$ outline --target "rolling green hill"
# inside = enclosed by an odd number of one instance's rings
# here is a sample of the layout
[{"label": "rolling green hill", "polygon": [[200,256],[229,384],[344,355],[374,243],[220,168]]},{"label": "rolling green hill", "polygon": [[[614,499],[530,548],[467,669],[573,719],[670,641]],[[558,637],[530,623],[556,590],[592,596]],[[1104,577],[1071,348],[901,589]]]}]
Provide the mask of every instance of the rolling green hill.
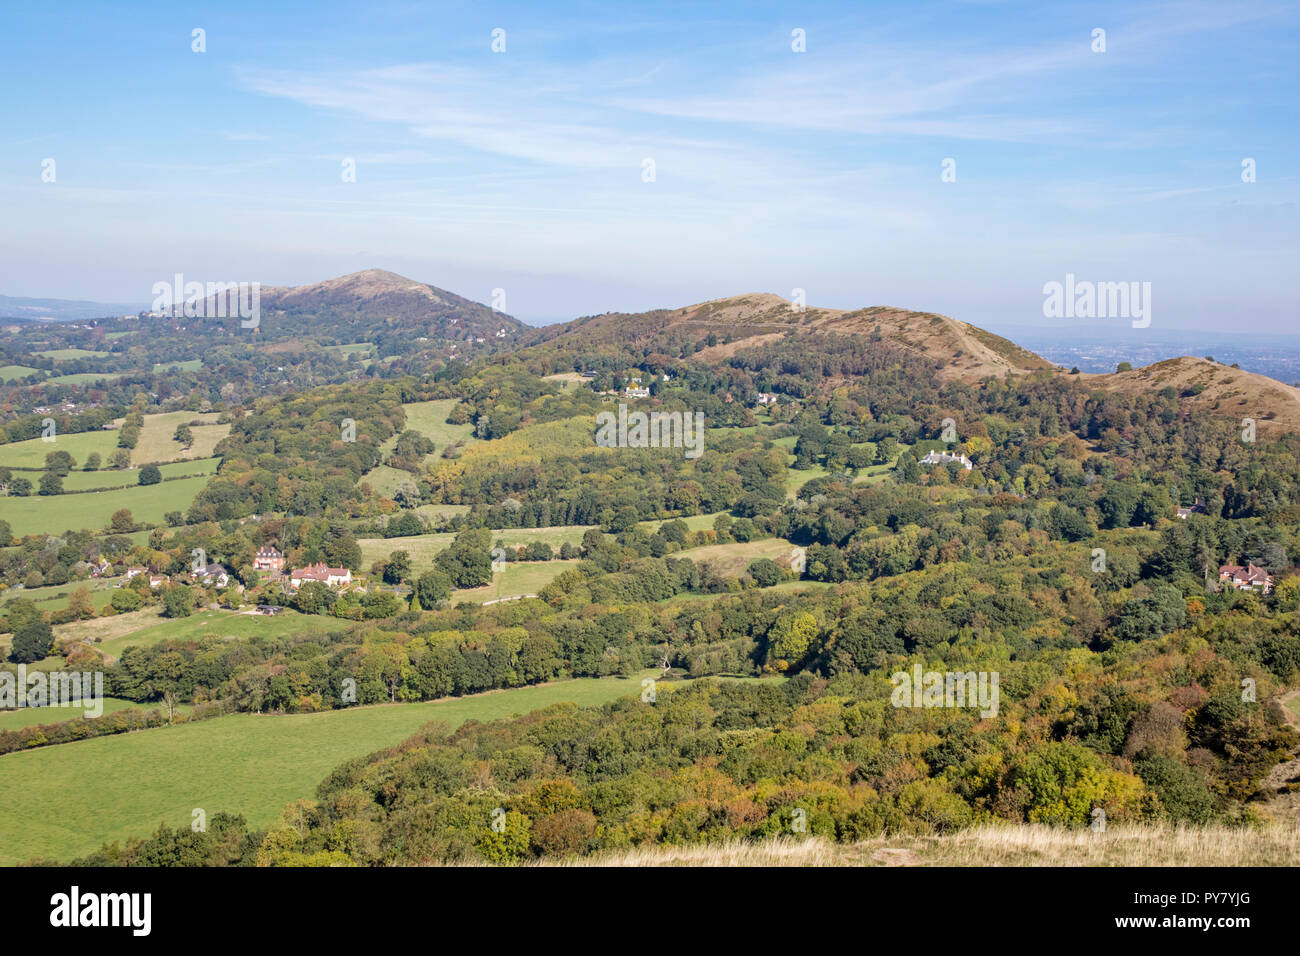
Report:
[{"label": "rolling green hill", "polygon": [[640,690],[639,680],[608,678],[568,681],[424,703],[377,706],[303,715],[269,716],[243,714],[60,745],[0,756],[0,832],[8,835],[0,845],[0,865],[12,865],[37,855],[67,860],[107,842],[148,834],[161,822],[188,827],[193,809],[243,813],[254,827],[273,824],[286,802],[312,796],[317,783],[341,761],[398,743],[428,721],[441,720],[455,727],[467,720],[492,720],[566,701],[590,707]]}]

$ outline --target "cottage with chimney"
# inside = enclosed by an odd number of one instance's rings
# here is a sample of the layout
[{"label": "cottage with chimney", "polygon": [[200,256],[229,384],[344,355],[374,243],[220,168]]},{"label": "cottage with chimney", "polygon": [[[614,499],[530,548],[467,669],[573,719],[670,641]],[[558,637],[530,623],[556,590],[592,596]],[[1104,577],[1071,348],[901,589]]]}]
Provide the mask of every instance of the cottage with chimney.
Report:
[{"label": "cottage with chimney", "polygon": [[1262,590],[1265,595],[1271,593],[1273,586],[1273,577],[1263,569],[1250,563],[1245,567],[1229,563],[1220,567],[1219,572],[1220,580],[1228,583],[1237,590]]},{"label": "cottage with chimney", "polygon": [[284,555],[273,546],[265,546],[258,549],[254,557],[253,568],[258,571],[282,571],[284,566]]},{"label": "cottage with chimney", "polygon": [[350,569],[344,568],[331,568],[322,563],[318,563],[304,568],[295,569],[290,572],[290,588],[295,591],[304,583],[310,581],[318,581],[333,589],[344,587],[352,584],[352,575]]}]

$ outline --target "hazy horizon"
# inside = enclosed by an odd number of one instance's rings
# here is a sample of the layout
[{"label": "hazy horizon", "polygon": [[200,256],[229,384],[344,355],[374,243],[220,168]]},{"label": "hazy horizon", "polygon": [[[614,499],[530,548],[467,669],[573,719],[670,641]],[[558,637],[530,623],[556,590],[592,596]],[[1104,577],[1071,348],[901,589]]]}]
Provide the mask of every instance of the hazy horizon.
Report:
[{"label": "hazy horizon", "polygon": [[[1266,341],[1272,339],[1300,340],[1300,327],[1283,328],[1278,330],[1189,328],[1173,325],[1162,328],[1134,329],[1128,320],[1090,319],[1085,326],[1071,320],[1049,320],[1041,319],[1036,323],[995,320],[982,327],[999,334],[1054,338],[1062,342],[1095,340],[1119,335],[1132,341],[1153,344],[1179,337],[1189,337],[1200,340],[1239,338]],[[7,310],[8,303],[21,300],[33,303],[57,302],[67,306],[116,306],[120,308],[99,313],[87,310],[79,319],[116,317],[120,312],[146,311],[150,305],[148,301],[111,303],[101,299],[66,299],[56,296],[15,296],[0,292],[0,319],[24,318]],[[769,289],[750,289],[687,302],[661,302],[643,307],[602,309],[596,312],[568,313],[552,316],[513,316],[528,325],[537,328],[569,322],[587,315],[611,313],[633,313],[661,308],[679,308],[714,299],[750,294],[781,294]],[[912,309],[910,304],[871,302],[853,304],[809,302],[808,306],[851,310],[876,306],[891,306]],[[79,318],[53,318],[39,315],[34,307],[26,318],[52,322],[75,321]],[[472,298],[462,290],[448,287],[445,291]],[[960,315],[952,315],[956,320],[971,321]],[[404,276],[415,281],[425,281],[416,276]]]}]

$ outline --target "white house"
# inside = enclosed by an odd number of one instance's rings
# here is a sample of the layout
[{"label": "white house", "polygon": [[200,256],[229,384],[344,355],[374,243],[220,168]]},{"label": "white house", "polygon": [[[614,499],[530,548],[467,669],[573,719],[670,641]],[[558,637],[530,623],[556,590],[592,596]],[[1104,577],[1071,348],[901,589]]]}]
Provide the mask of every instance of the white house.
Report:
[{"label": "white house", "polygon": [[945,452],[930,452],[920,460],[919,464],[926,465],[946,464],[950,462],[956,462],[962,465],[968,471],[973,468],[973,464],[969,458],[963,454],[956,455]]},{"label": "white house", "polygon": [[325,584],[332,589],[352,585],[352,574],[349,568],[338,568],[328,567],[322,563],[290,571],[290,588],[296,590],[304,583],[308,581],[317,581]]},{"label": "white house", "polygon": [[190,578],[209,587],[224,588],[229,585],[231,578],[230,574],[221,564],[211,563],[190,573]]}]

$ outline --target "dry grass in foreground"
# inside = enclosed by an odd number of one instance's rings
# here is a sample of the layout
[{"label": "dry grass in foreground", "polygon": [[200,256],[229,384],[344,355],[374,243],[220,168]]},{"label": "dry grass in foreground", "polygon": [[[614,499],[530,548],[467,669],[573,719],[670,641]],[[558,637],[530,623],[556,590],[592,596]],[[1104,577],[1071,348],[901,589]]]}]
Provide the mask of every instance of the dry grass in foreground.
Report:
[{"label": "dry grass in foreground", "polygon": [[1254,829],[1220,827],[1111,826],[1105,833],[1031,825],[980,828],[945,836],[885,836],[854,844],[835,844],[818,838],[796,839],[786,838],[754,843],[735,842],[699,846],[643,848],[539,865],[586,866],[982,866],[1293,866],[1300,863],[1300,826],[1288,822]]}]

